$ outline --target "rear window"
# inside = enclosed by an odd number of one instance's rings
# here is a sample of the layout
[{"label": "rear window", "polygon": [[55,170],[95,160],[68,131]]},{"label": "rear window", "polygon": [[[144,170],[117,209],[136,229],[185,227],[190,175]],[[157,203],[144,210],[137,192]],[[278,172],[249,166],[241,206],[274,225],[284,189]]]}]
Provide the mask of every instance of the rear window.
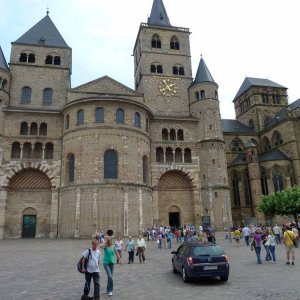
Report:
[{"label": "rear window", "polygon": [[218,245],[213,245],[215,246],[197,246],[193,247],[192,254],[192,256],[215,256],[224,255],[225,253],[223,249]]}]

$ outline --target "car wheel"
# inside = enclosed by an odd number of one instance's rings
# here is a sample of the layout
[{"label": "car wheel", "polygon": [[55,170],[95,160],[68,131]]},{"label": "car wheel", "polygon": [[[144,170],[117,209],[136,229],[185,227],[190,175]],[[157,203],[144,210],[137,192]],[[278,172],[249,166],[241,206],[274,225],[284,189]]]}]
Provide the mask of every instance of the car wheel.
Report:
[{"label": "car wheel", "polygon": [[178,273],[178,272],[175,267],[173,263],[172,262],[172,267],[173,273],[176,273],[174,274]]},{"label": "car wheel", "polygon": [[225,282],[228,281],[228,275],[226,276],[220,276],[221,281]]},{"label": "car wheel", "polygon": [[182,271],[182,278],[184,282],[189,282],[189,277],[187,276],[185,268],[183,266]]}]

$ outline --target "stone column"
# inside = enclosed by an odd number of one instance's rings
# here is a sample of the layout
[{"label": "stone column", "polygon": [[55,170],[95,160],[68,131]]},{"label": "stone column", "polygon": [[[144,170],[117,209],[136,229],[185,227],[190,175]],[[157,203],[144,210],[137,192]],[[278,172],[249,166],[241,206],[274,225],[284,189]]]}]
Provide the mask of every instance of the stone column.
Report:
[{"label": "stone column", "polygon": [[124,231],[124,236],[128,236],[129,235],[128,220],[128,213],[129,207],[128,196],[128,192],[124,190],[123,198],[124,204],[124,227],[123,225]]},{"label": "stone column", "polygon": [[95,235],[95,231],[99,229],[98,226],[98,221],[97,223],[98,219],[97,217],[98,207],[98,192],[96,189],[93,194],[93,201],[92,210],[93,226],[94,230],[92,234],[92,239]]},{"label": "stone column", "polygon": [[143,198],[142,189],[140,188],[138,189],[138,193],[139,197],[138,195],[139,211],[139,233],[142,234],[143,230],[144,219],[143,218]]},{"label": "stone column", "polygon": [[80,222],[80,200],[81,202],[80,188],[77,188],[76,191],[76,197],[75,214],[75,225],[74,238],[79,238],[80,236],[80,228],[79,230]]},{"label": "stone column", "polygon": [[21,144],[20,145],[20,159],[24,158],[23,157],[23,146],[25,145]]},{"label": "stone column", "polygon": [[52,188],[51,192],[52,194],[51,204],[50,227],[50,238],[54,238],[57,237],[58,221],[58,192],[56,188]]},{"label": "stone column", "polygon": [[42,148],[42,158],[44,161],[45,157],[45,146],[43,143]]},{"label": "stone column", "polygon": [[4,237],[5,217],[6,209],[7,195],[7,191],[3,190],[1,190],[0,193],[0,239],[3,239]]},{"label": "stone column", "polygon": [[194,188],[192,193],[194,202],[194,222],[197,229],[202,222],[202,218],[201,218],[203,214],[202,202],[200,190],[198,188]]},{"label": "stone column", "polygon": [[159,224],[159,211],[158,194],[158,190],[156,189],[154,189],[152,194],[153,202],[153,225],[154,225],[158,226]]}]

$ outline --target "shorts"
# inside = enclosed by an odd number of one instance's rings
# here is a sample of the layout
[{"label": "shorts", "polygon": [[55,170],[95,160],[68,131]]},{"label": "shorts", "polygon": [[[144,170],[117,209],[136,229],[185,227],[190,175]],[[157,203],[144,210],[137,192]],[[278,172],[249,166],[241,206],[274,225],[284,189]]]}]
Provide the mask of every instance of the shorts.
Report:
[{"label": "shorts", "polygon": [[294,252],[295,246],[293,245],[286,245],[285,249],[286,247],[286,253],[288,254],[292,254],[293,255],[296,253]]}]

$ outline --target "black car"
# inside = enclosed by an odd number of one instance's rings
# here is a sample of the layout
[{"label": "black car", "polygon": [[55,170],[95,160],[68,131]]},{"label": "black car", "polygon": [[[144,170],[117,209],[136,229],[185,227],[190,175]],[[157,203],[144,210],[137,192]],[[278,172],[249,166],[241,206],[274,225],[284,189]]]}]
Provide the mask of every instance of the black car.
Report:
[{"label": "black car", "polygon": [[177,250],[170,253],[173,254],[172,261],[173,273],[181,273],[184,282],[188,282],[191,278],[210,277],[219,277],[223,281],[227,281],[229,276],[229,263],[228,258],[225,253],[221,246],[217,244],[209,242],[203,242],[193,241],[189,242],[183,242]]}]

